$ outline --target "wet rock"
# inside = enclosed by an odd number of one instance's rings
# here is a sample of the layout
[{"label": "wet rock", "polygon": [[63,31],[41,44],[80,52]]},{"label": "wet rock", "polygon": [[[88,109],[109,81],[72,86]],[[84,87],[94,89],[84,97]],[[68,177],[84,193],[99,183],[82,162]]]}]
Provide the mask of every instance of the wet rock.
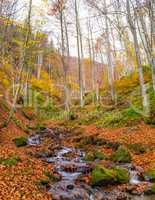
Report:
[{"label": "wet rock", "polygon": [[138,186],[134,185],[130,185],[126,188],[126,192],[127,192],[132,195],[141,196],[139,195],[143,194],[143,190],[138,190]]},{"label": "wet rock", "polygon": [[31,135],[28,139],[27,143],[30,145],[37,145],[41,144],[41,136],[38,134],[34,135]]},{"label": "wet rock", "polygon": [[118,190],[114,190],[110,192],[104,192],[103,199],[101,200],[127,200],[128,198],[126,193],[125,195],[125,193]]},{"label": "wet rock", "polygon": [[73,190],[74,189],[74,185],[67,185],[67,189],[69,190]]},{"label": "wet rock", "polygon": [[131,161],[131,156],[128,150],[125,146],[121,145],[123,146],[120,146],[117,150],[117,151],[112,154],[112,160],[116,162],[125,163],[130,163]]}]

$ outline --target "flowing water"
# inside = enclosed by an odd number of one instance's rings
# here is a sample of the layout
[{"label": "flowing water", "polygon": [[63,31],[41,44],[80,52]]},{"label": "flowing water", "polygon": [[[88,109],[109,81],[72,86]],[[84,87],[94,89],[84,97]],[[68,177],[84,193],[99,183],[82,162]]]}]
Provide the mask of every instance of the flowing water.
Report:
[{"label": "flowing water", "polygon": [[[143,196],[145,195],[137,196],[131,196],[125,193],[118,190],[114,190],[111,192],[107,192],[100,188],[93,188],[87,184],[76,180],[82,175],[87,174],[90,172],[91,168],[91,163],[84,161],[83,158],[85,154],[82,150],[68,147],[61,147],[61,149],[55,151],[55,153],[53,157],[46,157],[46,162],[51,163],[55,166],[54,167],[55,172],[61,175],[61,179],[60,181],[55,183],[50,187],[49,191],[52,195],[53,200],[155,200],[155,196]],[[133,166],[131,165],[122,165],[129,170],[130,176],[130,184],[132,185],[137,184],[141,184],[142,181],[141,181],[137,171],[131,167]],[[30,145],[37,145],[41,143],[42,139],[39,135],[34,135],[28,139],[29,146]]]}]

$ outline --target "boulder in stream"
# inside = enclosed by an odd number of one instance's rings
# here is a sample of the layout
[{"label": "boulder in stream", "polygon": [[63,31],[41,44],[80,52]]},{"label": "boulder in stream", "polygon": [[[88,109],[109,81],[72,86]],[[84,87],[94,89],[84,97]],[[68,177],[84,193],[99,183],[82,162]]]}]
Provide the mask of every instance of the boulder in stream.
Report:
[{"label": "boulder in stream", "polygon": [[91,176],[91,184],[94,186],[103,186],[108,184],[125,183],[129,181],[129,174],[127,169],[119,167],[114,167],[109,169],[104,167],[100,165],[97,165],[93,170]]}]

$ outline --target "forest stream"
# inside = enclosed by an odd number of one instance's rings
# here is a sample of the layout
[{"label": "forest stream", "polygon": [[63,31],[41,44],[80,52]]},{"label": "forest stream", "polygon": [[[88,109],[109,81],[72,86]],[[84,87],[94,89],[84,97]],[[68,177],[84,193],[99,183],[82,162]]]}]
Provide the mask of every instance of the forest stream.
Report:
[{"label": "forest stream", "polygon": [[[85,151],[78,148],[63,146],[63,144],[61,145],[54,150],[53,156],[45,155],[41,156],[44,157],[44,161],[50,163],[54,166],[54,172],[60,175],[61,179],[58,181],[48,186],[48,193],[51,193],[52,199],[57,200],[131,200],[154,200],[155,196],[151,195],[145,196],[144,194],[138,195],[130,195],[117,189],[108,192],[102,187],[94,187],[84,182],[80,181],[80,177],[88,174],[91,170],[92,166],[92,162],[84,161]],[[127,169],[130,175],[129,185],[137,185],[143,183],[143,180],[139,177],[138,172],[133,168],[132,164],[121,164],[121,166]],[[37,134],[29,137],[28,142],[29,145],[38,145],[42,142],[43,138],[42,134]]]}]

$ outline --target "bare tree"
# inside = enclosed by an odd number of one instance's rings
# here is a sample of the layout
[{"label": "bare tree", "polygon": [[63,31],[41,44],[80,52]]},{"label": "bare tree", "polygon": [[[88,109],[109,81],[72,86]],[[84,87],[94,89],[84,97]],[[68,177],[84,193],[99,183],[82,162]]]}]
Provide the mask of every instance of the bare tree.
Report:
[{"label": "bare tree", "polygon": [[82,71],[81,56],[81,51],[80,53],[81,46],[80,41],[81,43],[80,37],[80,33],[81,35],[80,31],[79,16],[78,11],[77,0],[75,0],[75,7],[76,23],[76,31],[77,45],[78,57],[78,61],[79,75],[78,74],[79,79],[80,95],[80,104],[82,108],[84,105],[84,101],[83,96],[84,98],[83,87],[83,82]]},{"label": "bare tree", "polygon": [[20,92],[22,85],[21,86],[21,81],[22,77],[25,64],[26,58],[26,54],[27,50],[30,37],[31,27],[31,23],[32,7],[32,0],[29,0],[28,14],[27,19],[26,34],[25,41],[24,39],[23,46],[21,52],[21,58],[20,67],[20,71],[18,77],[18,83],[19,83],[16,89],[15,94],[13,100],[12,107],[9,114],[8,118],[5,123],[5,126],[7,126],[12,118],[16,108],[16,104],[18,96]]},{"label": "bare tree", "polygon": [[146,114],[150,113],[149,112],[149,104],[146,88],[144,80],[142,65],[142,63],[140,55],[140,51],[138,41],[137,33],[135,23],[133,21],[131,13],[131,7],[130,0],[126,0],[127,19],[130,27],[131,31],[134,41],[134,45],[136,57],[137,64],[138,66],[139,78],[141,90],[141,93],[143,101],[142,104],[143,102],[143,108]]}]

